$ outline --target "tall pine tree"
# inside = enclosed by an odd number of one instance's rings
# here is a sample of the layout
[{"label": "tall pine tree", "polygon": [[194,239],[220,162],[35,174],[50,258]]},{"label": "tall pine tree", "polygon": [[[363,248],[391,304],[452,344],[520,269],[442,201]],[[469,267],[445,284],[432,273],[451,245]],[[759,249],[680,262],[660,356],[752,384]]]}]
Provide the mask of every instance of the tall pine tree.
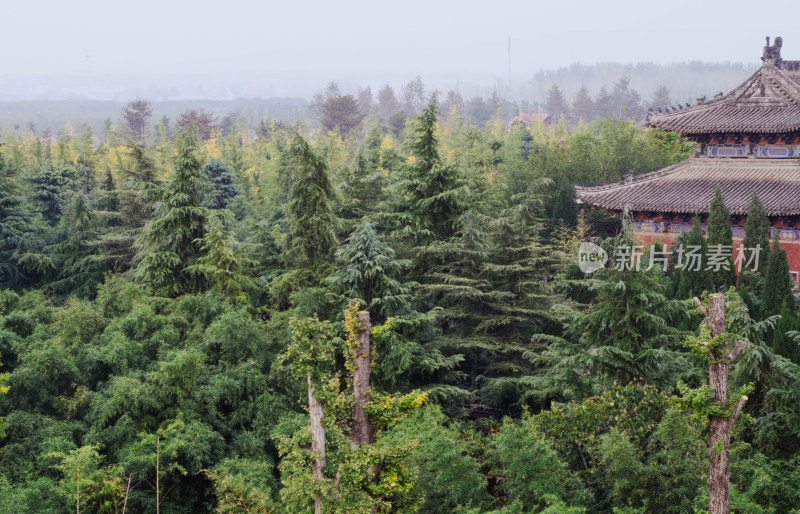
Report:
[{"label": "tall pine tree", "polygon": [[291,221],[288,243],[288,248],[295,267],[309,273],[312,280],[318,280],[330,271],[334,261],[335,253],[338,243],[334,229],[334,216],[331,205],[334,195],[325,160],[314,152],[302,136],[296,134],[290,144],[290,151],[296,167],[294,180],[291,190],[288,205],[288,211]]},{"label": "tall pine tree", "polygon": [[0,145],[0,288],[15,288],[31,284],[38,278],[40,273],[49,270],[52,266],[51,261],[41,254],[43,244],[42,235],[41,219],[30,207],[21,192],[21,185],[12,171],[11,166],[7,164]]},{"label": "tall pine tree", "polygon": [[[764,276],[769,255],[770,247],[769,235],[771,224],[766,212],[755,191],[753,191],[745,224],[745,236],[742,242],[742,247],[746,249],[751,249],[760,248],[758,268],[754,270]],[[742,270],[752,271],[756,262],[745,268],[744,265],[748,259],[749,255],[745,254],[744,257]]]},{"label": "tall pine tree", "polygon": [[[673,264],[676,266],[672,279],[676,285],[674,299],[689,299],[695,296],[700,296],[705,291],[711,291],[713,286],[711,274],[705,269],[706,265],[704,261],[708,253],[706,237],[698,217],[694,217],[691,229],[683,233],[676,241],[678,248],[673,251]],[[679,250],[683,253],[679,258],[677,254]],[[699,254],[700,262],[694,260]],[[677,267],[680,263],[681,268]]]},{"label": "tall pine tree", "polygon": [[[676,327],[677,322],[684,317],[687,309],[685,301],[666,299],[662,272],[658,264],[647,270],[648,259],[645,255],[639,268],[627,260],[618,259],[613,266],[593,272],[589,286],[598,294],[587,311],[574,313],[573,319],[569,320],[565,338],[541,335],[533,339],[543,345],[540,350],[527,352],[526,356],[538,369],[526,382],[533,387],[532,393],[543,399],[556,397],[578,399],[600,392],[616,383],[627,383],[635,379],[664,388],[673,387],[678,377],[690,367],[680,348],[681,333]],[[607,243],[613,255],[614,248],[629,248],[635,244],[631,225],[626,223],[623,235]]]},{"label": "tall pine tree", "polygon": [[156,217],[146,225],[138,243],[140,260],[136,272],[138,279],[152,284],[157,293],[167,296],[174,296],[201,291],[204,287],[203,276],[186,272],[186,268],[196,263],[201,253],[201,242],[206,233],[206,225],[210,215],[209,209],[201,206],[203,195],[209,188],[208,178],[202,170],[196,152],[198,141],[190,128],[178,137],[173,173],[168,183],[162,188],[152,188],[148,190],[149,197],[156,201]]},{"label": "tall pine tree", "polygon": [[794,297],[792,291],[793,284],[788,263],[785,249],[780,246],[779,239],[779,231],[776,230],[768,261],[762,300],[762,307],[761,314],[763,318],[779,314],[785,301],[793,310],[794,304]]},{"label": "tall pine tree", "polygon": [[[704,255],[704,267],[710,270],[714,289],[724,291],[735,284],[736,279],[732,253],[733,244],[732,231],[730,224],[730,212],[724,203],[720,186],[718,185],[715,190],[714,196],[710,203],[707,227],[707,234],[708,254]],[[720,260],[725,262],[718,266],[712,260],[715,255],[720,256]]]}]

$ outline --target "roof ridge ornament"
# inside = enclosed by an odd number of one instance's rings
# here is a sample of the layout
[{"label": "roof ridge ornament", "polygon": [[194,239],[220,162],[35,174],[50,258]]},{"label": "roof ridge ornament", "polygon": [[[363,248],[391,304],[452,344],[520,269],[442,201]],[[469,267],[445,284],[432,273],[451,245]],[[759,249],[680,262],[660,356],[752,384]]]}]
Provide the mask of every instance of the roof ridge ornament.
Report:
[{"label": "roof ridge ornament", "polygon": [[781,58],[782,38],[779,36],[775,38],[774,44],[770,47],[770,37],[766,36],[766,45],[763,49],[762,61],[766,64],[768,63],[773,64],[780,69],[782,60]]}]

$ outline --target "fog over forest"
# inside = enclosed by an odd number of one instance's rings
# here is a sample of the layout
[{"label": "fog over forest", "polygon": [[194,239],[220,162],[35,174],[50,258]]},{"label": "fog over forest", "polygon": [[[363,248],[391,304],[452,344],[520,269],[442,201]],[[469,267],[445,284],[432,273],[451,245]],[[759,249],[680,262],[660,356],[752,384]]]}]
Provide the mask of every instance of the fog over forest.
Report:
[{"label": "fog over forest", "polygon": [[[343,93],[356,95],[368,89],[375,94],[388,84],[400,95],[404,86],[416,79],[392,74],[357,81],[347,77],[338,81],[335,74],[309,73],[293,75],[222,76],[210,74],[147,76],[110,76],[91,79],[72,76],[56,76],[45,78],[23,77],[0,82],[0,129],[12,130],[33,125],[55,129],[69,123],[73,126],[87,124],[98,133],[108,118],[116,123],[118,112],[130,98],[139,97],[153,101],[156,118],[175,118],[186,109],[203,109],[221,117],[242,115],[252,127],[265,119],[315,122],[315,116],[308,111],[309,103],[331,81],[335,81]],[[640,97],[643,110],[653,104],[654,96],[659,87],[666,87],[673,103],[694,103],[696,98],[730,90],[754,70],[756,59],[746,63],[709,63],[698,61],[663,65],[654,63],[623,64],[614,62],[591,65],[578,64],[530,73],[525,80],[515,81],[478,74],[459,80],[445,74],[420,77],[428,95],[434,91],[458,93],[465,101],[495,98],[503,99],[504,118],[508,120],[520,112],[546,112],[548,90],[557,85],[569,101],[582,86],[593,98],[624,77],[630,80],[630,86]]]},{"label": "fog over forest", "polygon": [[[99,1],[83,0],[72,6],[48,1],[44,6],[22,3],[5,6],[5,40],[19,43],[0,49],[0,128],[7,130],[32,123],[55,130],[64,124],[89,123],[96,132],[128,100],[137,96],[155,102],[156,114],[171,117],[206,100],[201,106],[216,115],[243,114],[252,125],[260,118],[314,121],[300,106],[335,80],[343,93],[355,94],[369,86],[374,93],[389,83],[398,94],[404,84],[420,76],[428,92],[453,90],[465,99],[498,97],[510,103],[507,117],[519,112],[541,112],[549,90],[555,83],[570,100],[582,85],[593,98],[625,76],[646,107],[660,85],[668,88],[672,102],[683,103],[735,86],[757,66],[764,35],[783,33],[787,38],[786,54],[792,54],[791,24],[773,18],[745,23],[733,4],[710,19],[694,14],[696,4],[682,0],[665,9],[653,9],[629,0],[598,4],[496,2],[489,10],[480,1],[427,3],[415,0],[400,6],[379,6],[356,0],[331,5],[277,4],[255,6],[238,0],[221,7],[209,2],[143,2],[122,14]],[[252,110],[243,109],[237,99],[260,99]],[[774,9],[791,8],[789,2],[775,2]],[[184,102],[183,109],[171,102]]]}]

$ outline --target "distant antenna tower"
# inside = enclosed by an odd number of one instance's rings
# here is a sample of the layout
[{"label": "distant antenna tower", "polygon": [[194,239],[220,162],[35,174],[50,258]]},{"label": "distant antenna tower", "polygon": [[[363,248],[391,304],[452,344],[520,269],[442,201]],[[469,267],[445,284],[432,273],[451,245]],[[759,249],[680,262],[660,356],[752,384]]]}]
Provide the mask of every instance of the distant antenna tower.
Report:
[{"label": "distant antenna tower", "polygon": [[90,88],[91,84],[90,71],[90,55],[89,50],[86,50],[86,59],[87,77],[87,81],[86,85],[87,89],[87,99],[90,95]]},{"label": "distant antenna tower", "polygon": [[508,40],[508,86],[510,89],[511,85],[511,39],[509,35]]}]

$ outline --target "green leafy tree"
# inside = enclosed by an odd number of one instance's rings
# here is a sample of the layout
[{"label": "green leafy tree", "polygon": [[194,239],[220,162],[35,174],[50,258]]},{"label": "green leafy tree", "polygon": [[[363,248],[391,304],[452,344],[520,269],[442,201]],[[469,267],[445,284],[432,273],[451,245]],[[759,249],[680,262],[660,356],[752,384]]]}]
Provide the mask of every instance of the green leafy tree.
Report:
[{"label": "green leafy tree", "polygon": [[231,458],[225,460],[213,469],[205,472],[206,476],[213,482],[217,499],[216,514],[256,514],[273,511],[278,508],[274,499],[273,495],[278,486],[273,476],[274,470],[274,464],[267,461],[243,458]]},{"label": "green leafy tree", "polygon": [[561,504],[567,506],[580,506],[586,502],[586,492],[580,480],[576,478],[567,465],[551,446],[530,417],[526,417],[518,424],[506,418],[491,441],[490,459],[495,463],[492,474],[500,479],[500,488],[512,502],[517,501],[532,511],[539,511],[551,504]]},{"label": "green leafy tree", "polygon": [[206,232],[206,227],[210,214],[208,209],[201,206],[202,195],[208,188],[208,179],[202,171],[195,152],[197,141],[190,130],[179,136],[173,172],[169,182],[162,188],[150,190],[149,194],[158,201],[157,216],[146,226],[138,244],[140,259],[136,272],[138,278],[151,284],[160,294],[171,296],[200,291],[204,286],[204,280],[198,275],[186,271],[202,254],[201,242]]},{"label": "green leafy tree", "polygon": [[[695,473],[702,470],[703,462],[697,463],[695,459],[702,459],[707,453],[702,441],[691,440],[685,450],[659,456],[661,444],[669,435],[654,437],[669,410],[670,396],[652,386],[634,383],[623,386],[615,385],[596,396],[565,404],[555,403],[535,416],[524,417],[521,424],[533,426],[518,431],[524,438],[526,432],[531,432],[544,440],[567,465],[569,470],[590,492],[585,497],[589,511],[612,511],[615,500],[615,486],[622,490],[628,477],[616,474],[628,463],[635,471],[643,469],[635,462],[640,459],[657,463],[667,456],[680,459],[670,466],[666,465],[649,476],[635,477],[642,480],[655,479],[662,485],[644,493],[662,497],[671,486],[676,488],[674,498],[684,505],[691,502],[702,482],[702,476]],[[615,432],[624,434],[634,449],[616,453],[619,463],[613,462],[614,453],[609,454],[606,437]],[[678,411],[672,421],[673,429],[698,437],[700,428],[695,424],[687,427],[687,417]],[[514,449],[521,451],[522,442],[511,441],[510,458],[514,458]],[[569,479],[565,477],[563,483],[556,487],[556,491],[568,490]],[[620,507],[636,497],[626,497],[618,493]],[[518,477],[516,481],[522,489],[525,481]],[[653,487],[652,483],[645,483],[644,490]],[[686,498],[675,498],[682,493],[688,493]],[[539,491],[540,497],[547,491]]]},{"label": "green leafy tree", "polygon": [[489,508],[494,502],[488,491],[487,477],[480,470],[485,463],[482,453],[482,442],[469,425],[445,416],[437,406],[429,406],[418,411],[383,434],[381,440],[391,445],[411,447],[401,463],[415,474],[415,479],[408,495],[415,500],[414,505],[419,505],[418,512],[452,512],[467,506]]},{"label": "green leafy tree", "polygon": [[613,428],[600,437],[599,454],[599,464],[604,476],[603,492],[615,509],[638,509],[646,506],[653,511],[678,513],[692,510],[698,499],[703,497],[702,485],[705,477],[707,451],[700,424],[686,419],[685,413],[676,408],[670,408],[664,415],[653,432],[652,437],[643,449],[636,444],[636,438],[630,436],[628,431]]},{"label": "green leafy tree", "polygon": [[55,467],[63,474],[63,478],[60,482],[61,491],[78,514],[83,510],[99,512],[116,512],[121,511],[125,501],[126,491],[122,476],[122,471],[118,465],[107,467],[100,467],[101,457],[96,446],[83,446],[67,453],[53,452],[50,457],[58,459],[59,463]]},{"label": "green leafy tree", "polygon": [[[369,339],[375,333],[387,329],[388,325],[371,328],[363,325],[361,314],[357,314],[357,303],[345,310],[345,350],[346,387],[342,390],[338,374],[334,375],[336,352],[331,323],[311,318],[294,318],[290,321],[292,339],[287,351],[278,360],[285,366],[291,379],[304,382],[307,386],[310,426],[288,428],[278,436],[280,453],[283,458],[281,465],[283,487],[281,495],[289,511],[305,512],[313,508],[315,512],[346,512],[403,511],[414,505],[408,494],[414,479],[401,462],[409,450],[408,445],[376,444],[374,436],[382,433],[413,413],[425,401],[426,395],[415,391],[403,396],[358,397],[355,392],[365,370],[368,385],[370,362]],[[359,409],[367,418],[370,429],[365,440],[359,440],[356,430]],[[363,354],[365,337],[367,353]]]}]

